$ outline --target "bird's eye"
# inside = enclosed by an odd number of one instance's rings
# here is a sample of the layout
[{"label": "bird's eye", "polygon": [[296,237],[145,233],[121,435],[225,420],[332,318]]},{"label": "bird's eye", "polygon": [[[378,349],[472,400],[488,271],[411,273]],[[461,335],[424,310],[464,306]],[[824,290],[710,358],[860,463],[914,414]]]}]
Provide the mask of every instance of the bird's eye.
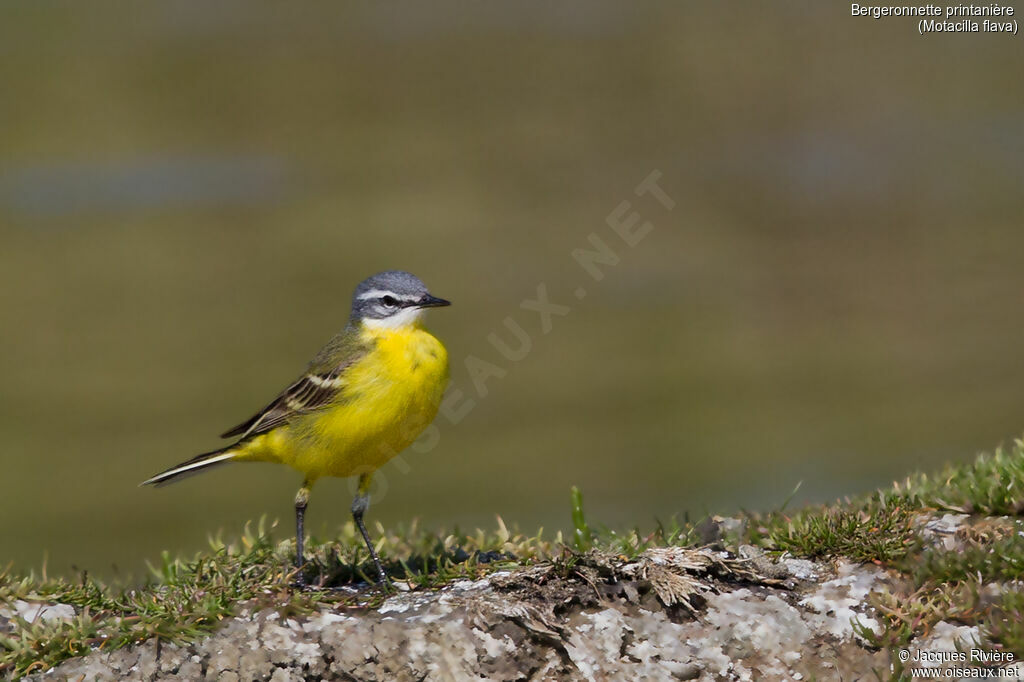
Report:
[{"label": "bird's eye", "polygon": [[391,308],[398,306],[397,300],[393,297],[389,295],[384,295],[381,299],[382,304],[386,307]]}]

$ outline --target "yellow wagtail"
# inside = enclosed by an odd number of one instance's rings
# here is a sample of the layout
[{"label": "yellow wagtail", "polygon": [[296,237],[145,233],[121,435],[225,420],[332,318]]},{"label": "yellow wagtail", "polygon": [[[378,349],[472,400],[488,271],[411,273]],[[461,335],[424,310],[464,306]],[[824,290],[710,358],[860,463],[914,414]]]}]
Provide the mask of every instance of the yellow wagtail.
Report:
[{"label": "yellow wagtail", "polygon": [[420,326],[425,308],[451,305],[448,301],[432,296],[420,279],[404,271],[386,271],[366,279],[355,289],[349,322],[312,360],[306,372],[253,417],[224,433],[222,437],[239,437],[232,445],[194,457],[143,482],[160,486],[230,461],[267,461],[288,464],[306,477],[295,499],[299,581],[303,565],[304,517],[312,485],[322,476],[346,477],[359,475],[358,488],[350,511],[373,560],[381,583],[387,578],[362,519],[369,506],[369,486],[374,472],[400,451],[409,446],[436,415],[448,377],[447,353],[440,341]]}]

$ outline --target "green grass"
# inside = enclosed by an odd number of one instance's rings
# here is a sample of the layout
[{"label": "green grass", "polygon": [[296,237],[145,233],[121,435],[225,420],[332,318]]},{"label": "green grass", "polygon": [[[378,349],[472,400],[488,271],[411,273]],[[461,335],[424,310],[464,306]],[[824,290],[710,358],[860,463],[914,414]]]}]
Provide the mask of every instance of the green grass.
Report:
[{"label": "green grass", "polygon": [[891,626],[898,624],[896,629],[915,634],[923,634],[936,622],[943,620],[978,626],[992,647],[1012,652],[1018,660],[1024,656],[1024,600],[1020,581],[1024,576],[1024,539],[1021,535],[1024,524],[1018,519],[1006,524],[1001,532],[972,534],[963,537],[964,546],[952,551],[931,547],[908,555],[896,565],[908,578],[907,590],[893,594],[886,612]]},{"label": "green grass", "polygon": [[[8,573],[0,574],[0,601],[12,603],[16,600],[60,602],[74,606],[79,615],[71,622],[29,623],[19,618],[13,636],[0,636],[0,671],[16,678],[33,671],[44,670],[65,658],[86,653],[94,648],[115,648],[154,637],[173,642],[183,642],[197,637],[213,628],[219,620],[230,614],[239,601],[268,596],[263,591],[287,583],[287,557],[273,545],[261,526],[256,534],[247,529],[237,545],[213,547],[210,553],[188,562],[164,556],[161,565],[153,569],[156,580],[138,589],[113,589],[83,574],[77,581],[31,576],[18,578]],[[296,593],[288,598],[301,605],[308,595]]]},{"label": "green grass", "polygon": [[984,582],[1024,579],[1024,538],[1020,535],[1024,527],[1018,520],[1005,536],[989,541],[972,542],[961,551],[926,550],[918,555],[903,568],[915,578],[919,585],[931,580],[942,582],[957,582],[980,580]]},{"label": "green grass", "polygon": [[873,604],[879,612],[884,629],[880,634],[861,628],[861,636],[874,647],[893,650],[895,665],[892,680],[905,679],[894,651],[926,633],[940,620],[979,627],[989,647],[1012,652],[1020,660],[1024,655],[1024,594],[1018,581],[1024,578],[1024,525],[1020,520],[1000,520],[957,539],[963,545],[952,551],[926,545],[917,531],[921,514],[953,512],[971,514],[973,518],[1017,516],[1024,512],[1024,441],[1018,440],[1011,446],[980,455],[971,463],[948,466],[937,475],[915,474],[889,488],[837,504],[805,508],[790,515],[780,512],[750,516],[746,540],[769,550],[810,558],[841,556],[861,562],[872,562],[898,571],[906,578],[902,587],[873,596]]},{"label": "green grass", "polygon": [[949,465],[939,475],[917,474],[894,486],[893,494],[906,503],[916,508],[932,508],[967,513],[993,515],[1017,515],[1024,511],[1024,440],[1018,440],[1009,448],[999,447],[993,453],[979,455],[971,465]]},{"label": "green grass", "polygon": [[865,500],[845,506],[811,508],[798,512],[789,518],[779,513],[770,517],[755,538],[759,543],[771,549],[786,551],[799,556],[810,558],[842,556],[858,561],[889,562],[905,555],[914,543],[911,511],[877,494]]},{"label": "green grass", "polygon": [[[32,602],[57,602],[74,606],[79,615],[71,621],[29,623],[19,617],[14,635],[0,635],[0,674],[15,678],[50,667],[67,658],[99,648],[112,649],[156,637],[169,642],[184,643],[200,637],[237,611],[239,603],[247,602],[292,613],[305,613],[326,602],[353,607],[374,607],[390,593],[372,584],[367,552],[353,524],[345,524],[339,536],[326,542],[309,541],[305,577],[311,588],[295,588],[294,539],[274,540],[274,527],[262,521],[254,527],[248,524],[239,538],[231,543],[213,537],[208,551],[189,559],[173,558],[165,552],[144,585],[133,587],[107,585],[83,573],[77,581],[38,575],[17,576],[9,571],[0,573],[0,605],[21,599]],[[632,558],[651,546],[692,543],[691,528],[672,521],[642,535],[638,530],[621,533],[603,527],[593,532],[586,523],[579,490],[572,491],[575,551],[565,545],[560,533],[546,540],[542,530],[531,537],[508,528],[499,516],[495,530],[467,533],[427,532],[416,524],[391,530],[376,527],[376,547],[390,576],[407,584],[409,589],[432,589],[462,578],[476,579],[492,571],[547,560],[571,567],[583,553],[594,548]]]},{"label": "green grass", "polygon": [[[212,538],[209,551],[187,560],[164,555],[145,585],[133,588],[108,586],[84,574],[76,581],[32,575],[19,577],[7,572],[0,573],[0,603],[12,604],[17,600],[57,602],[74,606],[79,615],[70,622],[30,623],[18,618],[14,635],[0,635],[0,675],[20,676],[48,668],[66,658],[86,653],[95,648],[115,648],[154,637],[177,643],[193,640],[212,630],[219,621],[235,613],[241,601],[294,613],[306,612],[327,601],[356,606],[374,606],[388,594],[374,586],[358,591],[340,591],[333,588],[367,581],[366,550],[351,523],[331,542],[310,541],[306,576],[313,588],[294,589],[294,540],[274,541],[271,527],[262,522],[254,529],[249,525],[238,540],[228,544]],[[476,578],[490,571],[547,557],[560,543],[560,537],[548,542],[539,534],[529,537],[509,531],[499,518],[497,530],[487,533],[426,533],[415,525],[389,533],[380,528],[377,548],[391,576],[406,580],[412,590],[429,588],[459,578]]]},{"label": "green grass", "polygon": [[[745,516],[746,530],[715,541],[733,552],[743,543],[753,543],[769,551],[811,558],[841,557],[884,565],[904,574],[903,587],[873,597],[885,628],[882,633],[861,632],[873,646],[896,648],[925,633],[940,619],[979,626],[991,645],[1024,656],[1024,597],[1016,582],[1024,577],[1024,521],[1007,519],[987,520],[959,540],[967,544],[955,552],[927,546],[918,534],[920,515],[954,510],[992,517],[1024,510],[1024,441],[979,457],[972,463],[947,468],[940,476],[915,475],[889,489],[833,505]],[[378,605],[389,592],[369,582],[366,549],[351,522],[329,541],[310,540],[305,577],[312,588],[295,589],[294,540],[274,540],[274,527],[263,522],[246,528],[237,540],[210,539],[210,549],[188,560],[164,554],[144,584],[132,586],[107,585],[85,574],[74,580],[0,572],[0,606],[20,601],[65,603],[76,608],[74,620],[30,623],[17,618],[13,633],[0,633],[0,674],[16,678],[99,648],[110,649],[153,638],[181,643],[203,636],[245,603],[292,613],[308,612],[324,602],[364,608]],[[638,527],[623,533],[588,521],[579,489],[571,490],[572,541],[567,545],[559,532],[551,539],[510,530],[500,518],[491,532],[431,532],[414,524],[392,530],[376,527],[377,547],[390,576],[412,589],[432,589],[460,578],[478,578],[492,571],[546,561],[569,567],[594,552],[634,558],[649,547],[699,544],[697,525],[673,520],[644,533]],[[992,584],[1005,586],[994,593]]]},{"label": "green grass", "polygon": [[751,515],[751,541],[767,548],[785,551],[811,558],[840,555],[859,561],[891,563],[916,550],[917,536],[913,527],[914,515],[923,511],[947,511],[991,516],[1017,515],[1024,511],[1024,441],[1018,439],[1011,448],[998,448],[991,454],[981,454],[970,464],[950,465],[937,475],[915,474],[887,489],[838,504],[806,508],[791,515],[780,512],[763,515]]}]

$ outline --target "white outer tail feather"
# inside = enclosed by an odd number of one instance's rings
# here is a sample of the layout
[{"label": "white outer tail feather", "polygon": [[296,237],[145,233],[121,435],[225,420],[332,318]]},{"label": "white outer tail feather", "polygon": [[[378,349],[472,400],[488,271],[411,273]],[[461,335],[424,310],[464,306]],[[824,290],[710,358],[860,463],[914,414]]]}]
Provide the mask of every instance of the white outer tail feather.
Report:
[{"label": "white outer tail feather", "polygon": [[224,463],[236,456],[237,452],[229,451],[230,452],[211,453],[210,457],[196,461],[189,461],[156,475],[139,485],[149,485],[162,486],[201,472],[207,468]]}]

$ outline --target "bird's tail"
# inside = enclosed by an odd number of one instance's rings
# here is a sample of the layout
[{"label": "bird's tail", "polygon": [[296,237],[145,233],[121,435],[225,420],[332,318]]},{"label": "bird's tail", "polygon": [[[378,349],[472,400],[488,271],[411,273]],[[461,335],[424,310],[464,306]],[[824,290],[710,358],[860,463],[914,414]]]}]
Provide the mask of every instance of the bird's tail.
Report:
[{"label": "bird's tail", "polygon": [[207,470],[218,465],[226,463],[239,454],[237,450],[230,448],[224,448],[196,456],[152,477],[139,485],[153,485],[158,487],[172,483],[184,478]]}]

